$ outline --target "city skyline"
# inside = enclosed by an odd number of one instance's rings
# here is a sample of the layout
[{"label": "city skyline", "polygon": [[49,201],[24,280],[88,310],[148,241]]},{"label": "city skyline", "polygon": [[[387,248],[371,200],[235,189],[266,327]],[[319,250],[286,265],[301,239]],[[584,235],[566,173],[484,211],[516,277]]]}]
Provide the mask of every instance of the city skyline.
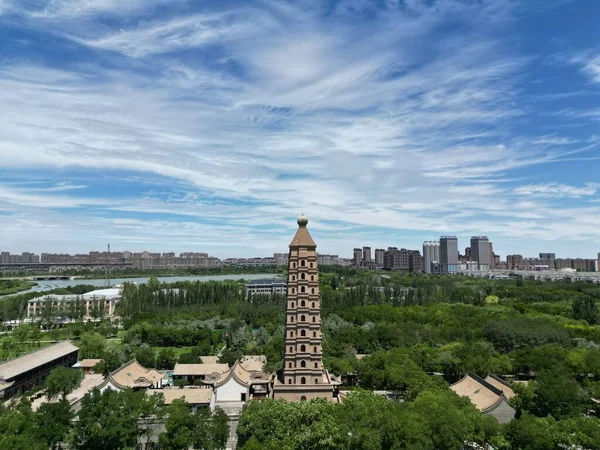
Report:
[{"label": "city skyline", "polygon": [[536,0],[361,2],[350,0],[279,2],[264,1],[182,2],[176,6],[162,0],[85,1],[81,0],[0,1],[0,60],[0,106],[6,119],[0,123],[0,248],[15,253],[25,251],[83,253],[111,242],[115,249],[197,251],[223,258],[267,255],[284,250],[298,213],[305,211],[323,252],[346,256],[359,243],[368,243],[373,249],[393,246],[420,249],[423,241],[454,233],[464,248],[472,235],[489,234],[497,254],[553,252],[564,257],[592,258],[600,249],[600,166],[598,125],[600,93],[599,2]]}]

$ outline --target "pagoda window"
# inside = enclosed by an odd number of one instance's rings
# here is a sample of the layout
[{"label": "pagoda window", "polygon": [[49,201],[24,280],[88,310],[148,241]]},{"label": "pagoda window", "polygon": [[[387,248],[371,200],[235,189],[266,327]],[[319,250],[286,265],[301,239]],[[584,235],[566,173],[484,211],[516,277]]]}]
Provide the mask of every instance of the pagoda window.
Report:
[{"label": "pagoda window", "polygon": [[300,291],[302,293],[306,292],[305,291],[305,287],[303,286],[301,286]]},{"label": "pagoda window", "polygon": [[312,322],[315,323],[316,321],[316,316],[313,316],[312,318]]},{"label": "pagoda window", "polygon": [[312,294],[315,294],[315,288],[312,288],[311,291]]},{"label": "pagoda window", "polygon": [[302,337],[306,336],[306,331],[305,330],[301,330],[301,335]]},{"label": "pagoda window", "polygon": [[318,378],[315,378],[315,384],[318,384]]},{"label": "pagoda window", "polygon": [[291,307],[294,308],[295,308],[295,302],[291,302]]},{"label": "pagoda window", "polygon": [[312,302],[312,308],[315,308],[316,307],[316,303],[314,302]]},{"label": "pagoda window", "polygon": [[291,378],[288,379],[288,384],[292,384],[292,382],[293,382]]},{"label": "pagoda window", "polygon": [[301,266],[304,267],[305,265],[305,260],[301,260]]},{"label": "pagoda window", "polygon": [[305,368],[306,366],[306,361],[302,360],[301,363],[301,368]]},{"label": "pagoda window", "polygon": [[301,307],[304,307],[305,305],[305,301],[301,301]]},{"label": "pagoda window", "polygon": [[301,345],[301,352],[306,352],[306,347],[305,345]]},{"label": "pagoda window", "polygon": [[290,322],[294,322],[294,317],[292,316],[290,316]]},{"label": "pagoda window", "polygon": [[301,275],[300,276],[303,281],[305,278],[305,273],[301,273]]},{"label": "pagoda window", "polygon": [[314,281],[314,275],[311,275],[311,281]]},{"label": "pagoda window", "polygon": [[307,378],[303,377],[301,379],[301,384],[304,384],[302,385],[306,384],[306,379]]},{"label": "pagoda window", "polygon": [[310,268],[313,268],[313,264],[311,261],[310,266]]},{"label": "pagoda window", "polygon": [[289,368],[293,368],[293,363],[291,362],[289,362],[288,365]]},{"label": "pagoda window", "polygon": [[305,315],[301,315],[301,321],[304,322],[306,321],[306,317]]},{"label": "pagoda window", "polygon": [[314,349],[314,353],[317,353],[318,351],[317,347],[315,345]]},{"label": "pagoda window", "polygon": [[293,353],[293,347],[290,347],[289,350],[290,353]]},{"label": "pagoda window", "polygon": [[314,365],[315,369],[319,368],[318,367],[318,362],[315,362]]},{"label": "pagoda window", "polygon": [[317,333],[315,330],[313,333],[313,337],[316,338],[317,337]]},{"label": "pagoda window", "polygon": [[294,338],[292,337],[294,337],[294,332],[292,331],[290,331],[290,337]]}]

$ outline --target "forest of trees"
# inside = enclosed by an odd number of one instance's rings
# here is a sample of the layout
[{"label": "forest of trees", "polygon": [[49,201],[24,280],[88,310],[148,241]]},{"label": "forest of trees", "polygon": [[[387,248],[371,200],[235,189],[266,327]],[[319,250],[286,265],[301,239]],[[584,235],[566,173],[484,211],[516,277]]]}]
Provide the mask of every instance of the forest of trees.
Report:
[{"label": "forest of trees", "polygon": [[[341,389],[395,391],[404,402],[391,402],[360,391],[340,406],[311,402],[301,405],[282,405],[272,401],[248,404],[240,423],[240,438],[246,448],[458,448],[435,441],[437,434],[451,427],[462,442],[481,443],[484,439],[502,449],[570,447],[597,448],[599,428],[596,399],[600,399],[600,333],[598,305],[600,294],[599,285],[568,281],[538,282],[523,280],[491,280],[457,276],[443,277],[366,271],[337,267],[321,267],[319,276],[322,301],[324,366],[334,374],[345,375],[350,384]],[[263,354],[268,357],[267,371],[274,372],[281,367],[285,300],[283,296],[246,296],[243,281],[160,283],[153,277],[144,285],[126,284],[117,313],[122,316],[124,329],[119,330],[107,322],[69,325],[60,332],[79,341],[82,357],[105,359],[101,370],[106,373],[135,357],[145,366],[171,369],[176,362],[197,362],[200,356],[221,354],[220,360],[231,364],[243,354]],[[515,385],[517,419],[501,428],[484,417],[448,389],[448,385],[464,376],[468,370],[484,377],[489,372],[528,383]],[[254,421],[266,414],[275,417],[297,416],[301,424],[283,418],[266,431]],[[436,401],[446,405],[434,417],[420,418]],[[374,439],[357,438],[361,426],[378,432]],[[367,426],[365,417],[381,417],[376,408],[384,411],[381,425]],[[364,403],[364,414],[353,402]],[[323,429],[320,423],[336,424]],[[359,361],[357,354],[369,355]]]}]

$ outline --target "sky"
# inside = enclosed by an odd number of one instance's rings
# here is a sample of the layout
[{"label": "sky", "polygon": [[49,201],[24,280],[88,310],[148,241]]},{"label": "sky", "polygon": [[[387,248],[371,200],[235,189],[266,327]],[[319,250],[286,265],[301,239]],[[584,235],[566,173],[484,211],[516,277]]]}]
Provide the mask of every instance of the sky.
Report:
[{"label": "sky", "polygon": [[418,248],[441,235],[457,235],[462,250],[472,235],[488,235],[498,255],[555,252],[558,257],[597,257],[600,245],[600,0],[319,0],[311,1],[73,0],[0,0],[0,250],[73,253],[104,249],[110,241],[112,250],[197,251],[220,257],[265,256],[286,250],[302,211],[320,252],[350,257],[354,246]]}]

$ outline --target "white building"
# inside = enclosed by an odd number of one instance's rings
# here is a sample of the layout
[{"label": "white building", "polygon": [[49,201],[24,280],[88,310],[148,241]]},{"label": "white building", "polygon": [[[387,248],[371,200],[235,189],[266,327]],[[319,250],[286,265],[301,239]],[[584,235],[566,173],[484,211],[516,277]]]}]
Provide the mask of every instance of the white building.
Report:
[{"label": "white building", "polygon": [[96,290],[80,295],[71,294],[67,295],[56,295],[52,294],[34,298],[28,301],[27,306],[27,318],[31,320],[42,315],[42,311],[47,307],[52,306],[55,316],[67,316],[74,313],[79,314],[84,318],[90,318],[101,309],[104,311],[103,315],[109,317],[113,315],[115,311],[115,306],[121,295],[121,290],[116,288],[104,289]]},{"label": "white building", "polygon": [[285,295],[287,292],[287,284],[285,280],[278,278],[273,279],[269,279],[257,280],[249,281],[246,285],[246,298],[249,295],[265,295],[280,294]]}]

